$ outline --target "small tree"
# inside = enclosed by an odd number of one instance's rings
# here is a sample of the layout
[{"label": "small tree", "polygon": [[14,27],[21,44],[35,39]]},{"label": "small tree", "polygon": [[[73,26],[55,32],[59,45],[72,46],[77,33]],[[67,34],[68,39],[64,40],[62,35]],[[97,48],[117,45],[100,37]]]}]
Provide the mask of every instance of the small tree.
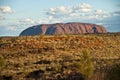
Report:
[{"label": "small tree", "polygon": [[82,52],[82,56],[80,60],[80,62],[76,63],[75,66],[77,70],[78,71],[83,74],[83,75],[85,79],[86,80],[88,80],[93,73],[94,70],[94,66],[91,60],[89,55],[89,51],[87,50],[83,50]]}]

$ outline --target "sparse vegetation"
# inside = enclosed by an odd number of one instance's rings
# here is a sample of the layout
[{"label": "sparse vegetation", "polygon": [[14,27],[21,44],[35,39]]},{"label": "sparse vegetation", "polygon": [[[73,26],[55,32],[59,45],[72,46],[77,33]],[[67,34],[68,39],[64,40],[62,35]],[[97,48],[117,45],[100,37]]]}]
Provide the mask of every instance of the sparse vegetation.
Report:
[{"label": "sparse vegetation", "polygon": [[[0,75],[1,79],[6,80],[4,79],[9,78],[13,80],[27,80],[25,79],[32,80],[36,79],[47,80],[62,80],[77,79],[84,79],[84,78],[88,80],[112,80],[111,78],[109,79],[108,75],[115,74],[115,72],[117,76],[118,72],[117,74],[113,69],[117,69],[117,67],[113,67],[113,65],[117,65],[120,64],[120,36],[117,32],[117,34],[96,34],[76,35],[51,35],[33,36],[13,37],[1,37],[0,40],[0,53],[1,57],[0,58],[1,73]],[[40,75],[35,76],[34,74],[37,70],[38,73],[41,72],[43,73]],[[75,76],[77,77],[73,76],[78,75],[82,77]],[[112,73],[111,74],[107,74],[110,73]],[[114,80],[116,79],[117,80],[115,77]]]}]

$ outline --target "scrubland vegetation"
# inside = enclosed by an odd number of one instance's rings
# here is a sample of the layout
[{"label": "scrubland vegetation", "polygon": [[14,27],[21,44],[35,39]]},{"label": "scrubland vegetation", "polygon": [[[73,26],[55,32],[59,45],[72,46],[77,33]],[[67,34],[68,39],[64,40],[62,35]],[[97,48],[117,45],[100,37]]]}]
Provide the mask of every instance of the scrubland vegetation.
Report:
[{"label": "scrubland vegetation", "polygon": [[120,35],[119,33],[115,33],[113,34],[96,34],[76,35],[43,35],[33,36],[13,37],[0,37],[0,80],[120,80]]}]

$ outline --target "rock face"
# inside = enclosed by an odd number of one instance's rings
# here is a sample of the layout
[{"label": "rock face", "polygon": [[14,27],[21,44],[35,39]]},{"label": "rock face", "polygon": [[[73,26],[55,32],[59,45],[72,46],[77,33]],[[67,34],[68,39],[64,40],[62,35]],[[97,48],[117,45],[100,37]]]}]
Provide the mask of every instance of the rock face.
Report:
[{"label": "rock face", "polygon": [[75,23],[63,23],[49,24],[43,24],[30,27],[21,32],[20,36],[30,36],[42,34],[77,34],[92,33],[107,33],[106,29],[102,26],[100,25],[85,23],[77,23],[73,22]]}]

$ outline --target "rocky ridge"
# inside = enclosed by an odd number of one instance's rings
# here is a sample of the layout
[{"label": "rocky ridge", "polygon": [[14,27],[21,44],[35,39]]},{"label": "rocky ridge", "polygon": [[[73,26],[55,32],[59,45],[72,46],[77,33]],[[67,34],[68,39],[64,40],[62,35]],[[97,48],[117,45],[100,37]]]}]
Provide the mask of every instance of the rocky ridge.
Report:
[{"label": "rocky ridge", "polygon": [[72,23],[63,23],[49,24],[43,24],[30,27],[26,29],[20,33],[20,36],[32,36],[42,34],[49,34],[47,35],[52,34],[78,34],[93,33],[107,33],[107,30],[101,25],[99,25],[87,23],[74,22]]}]

